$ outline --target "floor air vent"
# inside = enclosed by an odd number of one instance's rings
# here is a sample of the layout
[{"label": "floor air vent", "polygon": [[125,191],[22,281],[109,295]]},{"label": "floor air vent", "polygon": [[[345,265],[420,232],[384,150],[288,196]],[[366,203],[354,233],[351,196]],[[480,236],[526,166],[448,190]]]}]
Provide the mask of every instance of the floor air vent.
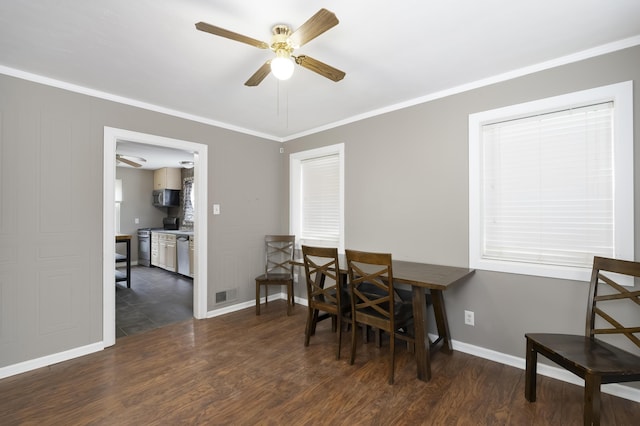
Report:
[{"label": "floor air vent", "polygon": [[227,290],[215,293],[215,303],[222,303],[234,300],[237,298],[237,289],[230,289],[232,290]]}]

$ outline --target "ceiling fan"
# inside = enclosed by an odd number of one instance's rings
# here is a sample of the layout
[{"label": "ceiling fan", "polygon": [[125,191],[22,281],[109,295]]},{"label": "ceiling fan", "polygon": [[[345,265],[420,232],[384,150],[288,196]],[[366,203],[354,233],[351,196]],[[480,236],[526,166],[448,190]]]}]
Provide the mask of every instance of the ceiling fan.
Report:
[{"label": "ceiling fan", "polygon": [[203,22],[195,23],[196,29],[215,35],[248,44],[261,49],[271,49],[277,57],[268,60],[245,82],[245,86],[258,86],[271,71],[279,80],[285,80],[292,76],[295,63],[335,82],[342,80],[346,76],[344,72],[306,55],[293,56],[293,51],[340,23],[335,14],[323,8],[311,17],[294,32],[286,25],[282,24],[274,26],[272,32],[271,44],[255,39]]},{"label": "ceiling fan", "polygon": [[143,165],[139,163],[141,162],[146,162],[146,159],[139,157],[126,155],[116,154],[116,161],[119,163],[123,163],[137,168],[142,166]]}]

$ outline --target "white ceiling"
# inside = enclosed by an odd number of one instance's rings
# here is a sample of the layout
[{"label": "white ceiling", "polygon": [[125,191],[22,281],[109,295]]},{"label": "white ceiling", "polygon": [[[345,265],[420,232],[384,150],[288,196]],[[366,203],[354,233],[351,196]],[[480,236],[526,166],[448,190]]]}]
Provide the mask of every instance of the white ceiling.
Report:
[{"label": "white ceiling", "polygon": [[[140,165],[139,169],[154,170],[165,167],[171,167],[175,168],[186,167],[188,168],[193,166],[183,166],[180,162],[187,161],[194,161],[194,153],[156,145],[145,144],[122,140],[118,140],[116,146],[116,152],[126,159],[134,161]],[[119,167],[133,168],[130,164],[116,162],[116,166]],[[144,161],[137,159],[141,157]]]},{"label": "white ceiling", "polygon": [[[640,43],[640,0],[438,0],[342,0],[312,1],[288,0],[184,0],[178,1],[132,0],[5,0],[0,3],[0,72],[177,115],[280,141],[450,93],[557,64]],[[290,81],[280,82],[270,75],[257,87],[247,87],[243,84],[273,53],[196,30],[194,24],[201,20],[269,43],[272,26],[283,22],[295,29],[321,8],[332,10],[341,23],[296,51],[316,58],[346,72],[345,79],[336,83],[298,66]]]}]

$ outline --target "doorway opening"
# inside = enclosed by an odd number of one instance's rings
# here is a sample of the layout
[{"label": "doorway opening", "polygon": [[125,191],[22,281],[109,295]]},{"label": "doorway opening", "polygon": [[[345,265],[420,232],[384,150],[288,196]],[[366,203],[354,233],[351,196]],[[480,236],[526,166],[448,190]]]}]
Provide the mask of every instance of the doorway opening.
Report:
[{"label": "doorway opening", "polygon": [[202,218],[194,221],[193,228],[195,239],[195,259],[194,264],[195,276],[193,282],[193,316],[198,319],[205,318],[207,313],[207,211],[207,187],[208,165],[207,145],[121,129],[104,127],[103,210],[103,343],[105,347],[115,344],[116,339],[115,326],[115,304],[114,271],[115,241],[116,229],[113,208],[115,201],[115,172],[117,143],[122,140],[149,145],[193,152],[194,170],[194,181],[202,184],[196,184],[194,190],[196,203],[194,207],[194,214],[196,218]]}]

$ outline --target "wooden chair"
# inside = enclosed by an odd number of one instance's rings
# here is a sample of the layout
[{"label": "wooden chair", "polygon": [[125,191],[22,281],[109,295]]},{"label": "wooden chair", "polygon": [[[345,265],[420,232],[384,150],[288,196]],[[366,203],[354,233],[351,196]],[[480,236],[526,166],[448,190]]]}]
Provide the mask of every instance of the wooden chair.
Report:
[{"label": "wooden chair", "polygon": [[[305,333],[305,346],[309,346],[310,336],[315,334],[316,325],[318,321],[328,318],[332,319],[333,331],[337,330],[338,340],[336,359],[340,359],[342,331],[342,320],[351,309],[344,276],[340,272],[337,248],[312,247],[303,245],[302,250],[305,269],[308,304],[308,312]],[[319,315],[320,311],[326,312],[324,316]]]},{"label": "wooden chair", "polygon": [[395,339],[397,338],[414,343],[413,332],[413,311],[411,301],[405,303],[396,295],[394,290],[391,254],[365,252],[350,250],[346,250],[346,255],[348,267],[350,296],[351,300],[351,318],[353,322],[350,364],[354,363],[356,352],[356,324],[364,324],[389,333],[390,349],[389,384],[394,384],[395,350]]},{"label": "wooden chair", "polygon": [[[616,282],[620,276],[612,276],[610,272],[640,278],[640,262],[635,262],[595,257],[590,284],[585,336],[578,335],[525,333],[526,344],[525,398],[532,403],[536,400],[536,378],[537,354],[539,353],[585,380],[584,399],[584,425],[598,425],[600,421],[600,384],[636,381],[640,381],[640,357],[596,338],[597,334],[611,335],[616,334],[623,335],[640,348],[640,340],[635,334],[640,333],[640,308],[640,290],[630,291]],[[614,316],[624,316],[625,312],[628,318],[635,318],[636,323],[631,326],[624,326],[621,318],[614,319]],[[610,291],[604,292],[607,288],[605,284],[609,287]],[[633,313],[630,308],[635,308]]]},{"label": "wooden chair", "polygon": [[265,286],[265,305],[268,301],[268,286],[272,285],[287,286],[287,315],[291,315],[294,304],[293,271],[293,264],[290,262],[293,260],[295,241],[295,236],[291,235],[267,235],[265,238],[265,273],[255,278],[256,284],[256,315],[260,315],[260,299],[261,287]]}]

